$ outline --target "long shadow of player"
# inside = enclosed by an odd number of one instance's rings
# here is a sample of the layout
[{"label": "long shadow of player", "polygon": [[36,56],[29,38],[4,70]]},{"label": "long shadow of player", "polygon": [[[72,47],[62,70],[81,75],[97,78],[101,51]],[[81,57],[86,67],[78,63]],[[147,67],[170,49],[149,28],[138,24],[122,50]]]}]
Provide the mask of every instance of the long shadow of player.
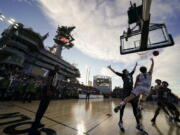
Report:
[{"label": "long shadow of player", "polygon": [[57,132],[53,130],[48,128],[36,129],[32,129],[31,127],[31,130],[30,130],[28,135],[41,135],[42,132],[46,133],[46,135],[58,135],[55,133]]},{"label": "long shadow of player", "polygon": [[32,129],[30,130],[28,135],[41,135],[41,133],[42,132],[38,131],[38,129],[33,128],[35,129],[30,128]]},{"label": "long shadow of player", "polygon": [[[45,128],[28,128],[28,125],[30,125],[33,123],[29,121],[26,122],[24,122],[12,124],[11,125],[6,127],[3,131],[5,134],[11,134],[16,135],[14,134],[18,135],[22,134],[35,135],[41,135],[41,133],[48,135],[58,135],[55,133],[57,132],[52,129],[48,128],[43,127]],[[26,128],[22,128],[25,127],[26,124]]]}]

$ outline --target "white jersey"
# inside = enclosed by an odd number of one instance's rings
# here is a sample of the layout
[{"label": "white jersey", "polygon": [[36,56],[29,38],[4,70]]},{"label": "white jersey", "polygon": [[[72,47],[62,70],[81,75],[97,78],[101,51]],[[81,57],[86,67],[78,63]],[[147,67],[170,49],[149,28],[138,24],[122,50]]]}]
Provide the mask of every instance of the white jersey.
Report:
[{"label": "white jersey", "polygon": [[150,89],[151,86],[152,76],[150,73],[141,73],[140,75],[139,73],[138,83],[137,81],[137,86],[147,88],[145,89]]}]

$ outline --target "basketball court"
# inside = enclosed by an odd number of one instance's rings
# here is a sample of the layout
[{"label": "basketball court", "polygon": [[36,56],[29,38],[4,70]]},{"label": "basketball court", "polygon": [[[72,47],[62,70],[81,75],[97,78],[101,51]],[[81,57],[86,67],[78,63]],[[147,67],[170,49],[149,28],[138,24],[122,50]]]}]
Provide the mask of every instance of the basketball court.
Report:
[{"label": "basketball court", "polygon": [[[113,113],[113,108],[119,103],[119,99],[93,99],[89,101],[81,100],[72,100],[64,100],[52,101],[49,106],[44,117],[43,116],[42,123],[46,125],[44,128],[40,128],[41,134],[56,135],[100,135],[119,135],[123,134],[130,135],[140,135],[142,134],[135,129],[136,123],[133,115],[131,105],[128,104],[128,107],[126,107],[124,115],[124,125],[126,130],[124,134],[121,132],[117,124],[119,119],[119,114]],[[0,117],[0,135],[17,134],[21,134],[26,135],[28,129],[35,116],[35,113],[39,104],[39,101],[33,101],[32,103],[28,103],[24,104],[20,102],[0,102],[0,109],[1,110]],[[157,119],[157,123],[154,127],[150,121],[157,106],[153,103],[147,103],[143,112],[143,124],[150,135],[179,135],[180,128],[174,123],[168,121],[163,112],[161,112]],[[15,120],[23,119],[24,117],[29,118],[18,122],[12,122]],[[15,113],[17,114],[10,115],[9,113]],[[4,116],[5,114],[9,114],[9,115]]]}]

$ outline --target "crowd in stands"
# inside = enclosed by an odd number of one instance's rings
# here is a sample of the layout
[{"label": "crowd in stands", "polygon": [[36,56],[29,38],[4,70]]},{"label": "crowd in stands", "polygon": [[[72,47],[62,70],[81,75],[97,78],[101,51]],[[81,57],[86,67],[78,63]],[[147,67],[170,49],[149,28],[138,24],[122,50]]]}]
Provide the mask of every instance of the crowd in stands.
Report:
[{"label": "crowd in stands", "polygon": [[[45,78],[38,76],[33,76],[33,75],[18,71],[6,70],[1,68],[0,71],[0,100],[18,100],[24,102],[31,102],[31,100],[36,100],[40,99],[43,92],[43,89],[45,85]],[[97,94],[101,93],[95,88],[90,86],[86,86],[77,82],[59,81],[58,80],[58,84],[55,90],[53,90],[53,99],[62,99],[75,98],[79,98],[79,94]]]},{"label": "crowd in stands", "polygon": [[71,98],[75,97],[78,98],[78,95],[81,94],[88,94],[86,93],[90,94],[88,93],[95,95],[101,94],[99,93],[101,92],[97,89],[91,86],[87,86],[82,84],[69,82],[65,81],[59,81],[57,88],[59,93],[59,98]]}]

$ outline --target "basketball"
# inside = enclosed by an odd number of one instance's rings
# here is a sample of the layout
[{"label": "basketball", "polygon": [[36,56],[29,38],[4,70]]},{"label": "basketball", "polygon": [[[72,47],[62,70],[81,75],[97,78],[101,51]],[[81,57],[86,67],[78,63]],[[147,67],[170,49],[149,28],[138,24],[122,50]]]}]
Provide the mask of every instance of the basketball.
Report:
[{"label": "basketball", "polygon": [[153,51],[153,55],[156,56],[158,56],[159,55],[159,51]]}]

